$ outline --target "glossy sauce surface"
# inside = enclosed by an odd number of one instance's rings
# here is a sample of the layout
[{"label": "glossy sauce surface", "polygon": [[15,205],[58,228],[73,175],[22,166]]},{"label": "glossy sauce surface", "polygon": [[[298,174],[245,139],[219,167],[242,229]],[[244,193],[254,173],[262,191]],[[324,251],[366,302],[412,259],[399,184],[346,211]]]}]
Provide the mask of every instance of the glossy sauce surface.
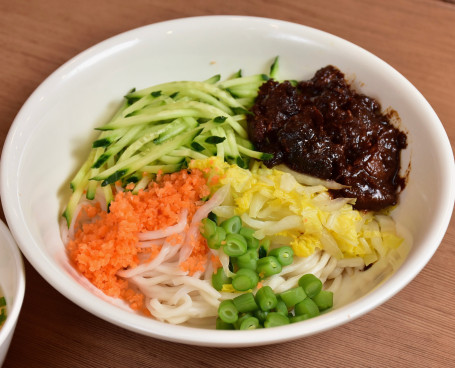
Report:
[{"label": "glossy sauce surface", "polygon": [[325,179],[334,180],[346,186],[344,189],[331,191],[334,197],[342,197],[357,198],[355,208],[361,210],[378,210],[397,204],[399,191],[404,187],[404,179],[399,177],[400,163],[400,153],[407,145],[406,135],[391,124],[388,116],[382,113],[380,104],[374,99],[354,91],[346,81],[342,72],[333,66],[329,65],[317,71],[312,80],[294,83],[269,80],[261,88],[248,120],[248,131],[250,138],[258,149],[275,155],[265,164],[270,167],[283,163],[293,170]]}]

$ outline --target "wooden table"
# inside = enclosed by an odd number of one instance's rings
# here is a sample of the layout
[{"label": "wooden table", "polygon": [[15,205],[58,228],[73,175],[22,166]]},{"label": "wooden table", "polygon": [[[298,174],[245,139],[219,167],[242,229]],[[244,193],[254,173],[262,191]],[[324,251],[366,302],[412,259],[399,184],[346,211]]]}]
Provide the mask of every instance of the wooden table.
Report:
[{"label": "wooden table", "polygon": [[[392,65],[413,83],[428,100],[439,116],[453,144],[455,140],[455,5],[453,1],[429,0],[341,1],[321,0],[230,1],[144,0],[127,2],[123,0],[44,0],[40,1],[0,0],[0,137],[2,145],[15,115],[32,91],[57,67],[83,50],[111,36],[136,27],[160,21],[189,16],[223,14],[248,15],[276,18],[311,26],[337,35],[364,47]],[[439,250],[415,280],[396,296],[372,312],[348,324],[315,336],[279,345],[240,349],[221,349],[187,346],[153,339],[124,330],[95,317],[66,299],[45,282],[30,265],[26,263],[27,287],[23,309],[4,367],[197,367],[201,366],[264,367],[312,366],[317,367],[455,367],[455,224],[453,220]]]}]

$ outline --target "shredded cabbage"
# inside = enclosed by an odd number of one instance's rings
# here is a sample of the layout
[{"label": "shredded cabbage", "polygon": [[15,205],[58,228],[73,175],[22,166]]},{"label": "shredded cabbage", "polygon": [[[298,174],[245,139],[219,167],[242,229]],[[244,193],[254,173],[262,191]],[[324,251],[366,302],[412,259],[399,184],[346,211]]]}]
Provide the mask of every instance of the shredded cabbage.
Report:
[{"label": "shredded cabbage", "polygon": [[213,191],[228,183],[231,188],[230,195],[223,205],[214,210],[217,216],[227,218],[235,214],[240,215],[246,225],[256,230],[255,235],[259,240],[267,236],[272,236],[272,242],[279,244],[285,240],[291,246],[298,257],[308,257],[318,250],[324,250],[337,259],[354,258],[356,266],[361,258],[366,266],[385,256],[389,250],[395,249],[402,243],[402,239],[397,235],[393,219],[386,215],[361,212],[354,209],[355,199],[349,198],[332,199],[326,187],[318,182],[314,185],[302,185],[291,173],[265,167],[262,163],[256,162],[249,171],[227,163],[216,157],[205,159],[193,160],[189,163],[190,168],[198,168],[204,172]]}]

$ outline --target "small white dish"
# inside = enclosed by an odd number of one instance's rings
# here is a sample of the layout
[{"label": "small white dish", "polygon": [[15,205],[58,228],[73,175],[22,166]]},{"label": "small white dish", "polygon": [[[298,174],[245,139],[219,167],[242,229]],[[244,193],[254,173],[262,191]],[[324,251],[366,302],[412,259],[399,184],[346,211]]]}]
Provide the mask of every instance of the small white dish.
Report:
[{"label": "small white dish", "polygon": [[11,342],[19,316],[24,297],[25,287],[25,273],[21,254],[10,232],[4,223],[0,220],[0,288],[6,300],[7,319],[0,329],[0,366],[2,366]]}]

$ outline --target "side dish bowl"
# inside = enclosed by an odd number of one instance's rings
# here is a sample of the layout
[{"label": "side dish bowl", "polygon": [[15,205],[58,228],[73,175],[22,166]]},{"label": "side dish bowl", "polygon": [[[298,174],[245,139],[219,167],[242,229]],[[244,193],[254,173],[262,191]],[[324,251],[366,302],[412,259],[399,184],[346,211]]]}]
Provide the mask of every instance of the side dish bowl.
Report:
[{"label": "side dish bowl", "polygon": [[[197,345],[224,347],[252,346],[280,342],[307,336],[338,326],[362,315],[383,303],[402,289],[422,270],[437,249],[446,231],[453,209],[455,190],[453,153],[444,128],[430,105],[411,83],[385,62],[361,48],[337,37],[305,26],[271,19],[230,16],[210,16],[175,20],[142,27],[111,38],[87,50],[69,61],[52,74],[30,97],[18,114],[8,135],[3,151],[1,173],[1,196],[6,217],[12,232],[25,256],[41,275],[62,294],[88,311],[110,322],[139,333],[166,340]],[[337,66],[358,90],[379,100],[384,109],[393,108],[401,118],[395,122],[408,134],[409,145],[403,156],[403,169],[409,169],[407,185],[392,215],[401,229],[406,229],[412,246],[404,262],[386,281],[366,286],[367,291],[357,299],[311,320],[286,326],[254,331],[220,331],[165,324],[137,314],[108,302],[81,284],[68,261],[59,231],[60,217],[69,194],[69,180],[84,158],[95,135],[93,128],[104,123],[128,90],[176,80],[204,80],[218,73],[227,77],[241,68],[245,75],[265,72],[277,54],[280,58],[280,79],[308,79],[320,68],[329,64]]]},{"label": "side dish bowl", "polygon": [[6,308],[7,318],[0,330],[0,367],[5,358],[11,342],[17,323],[24,298],[25,286],[25,274],[21,254],[10,232],[4,223],[0,221],[0,290],[6,301]]}]

